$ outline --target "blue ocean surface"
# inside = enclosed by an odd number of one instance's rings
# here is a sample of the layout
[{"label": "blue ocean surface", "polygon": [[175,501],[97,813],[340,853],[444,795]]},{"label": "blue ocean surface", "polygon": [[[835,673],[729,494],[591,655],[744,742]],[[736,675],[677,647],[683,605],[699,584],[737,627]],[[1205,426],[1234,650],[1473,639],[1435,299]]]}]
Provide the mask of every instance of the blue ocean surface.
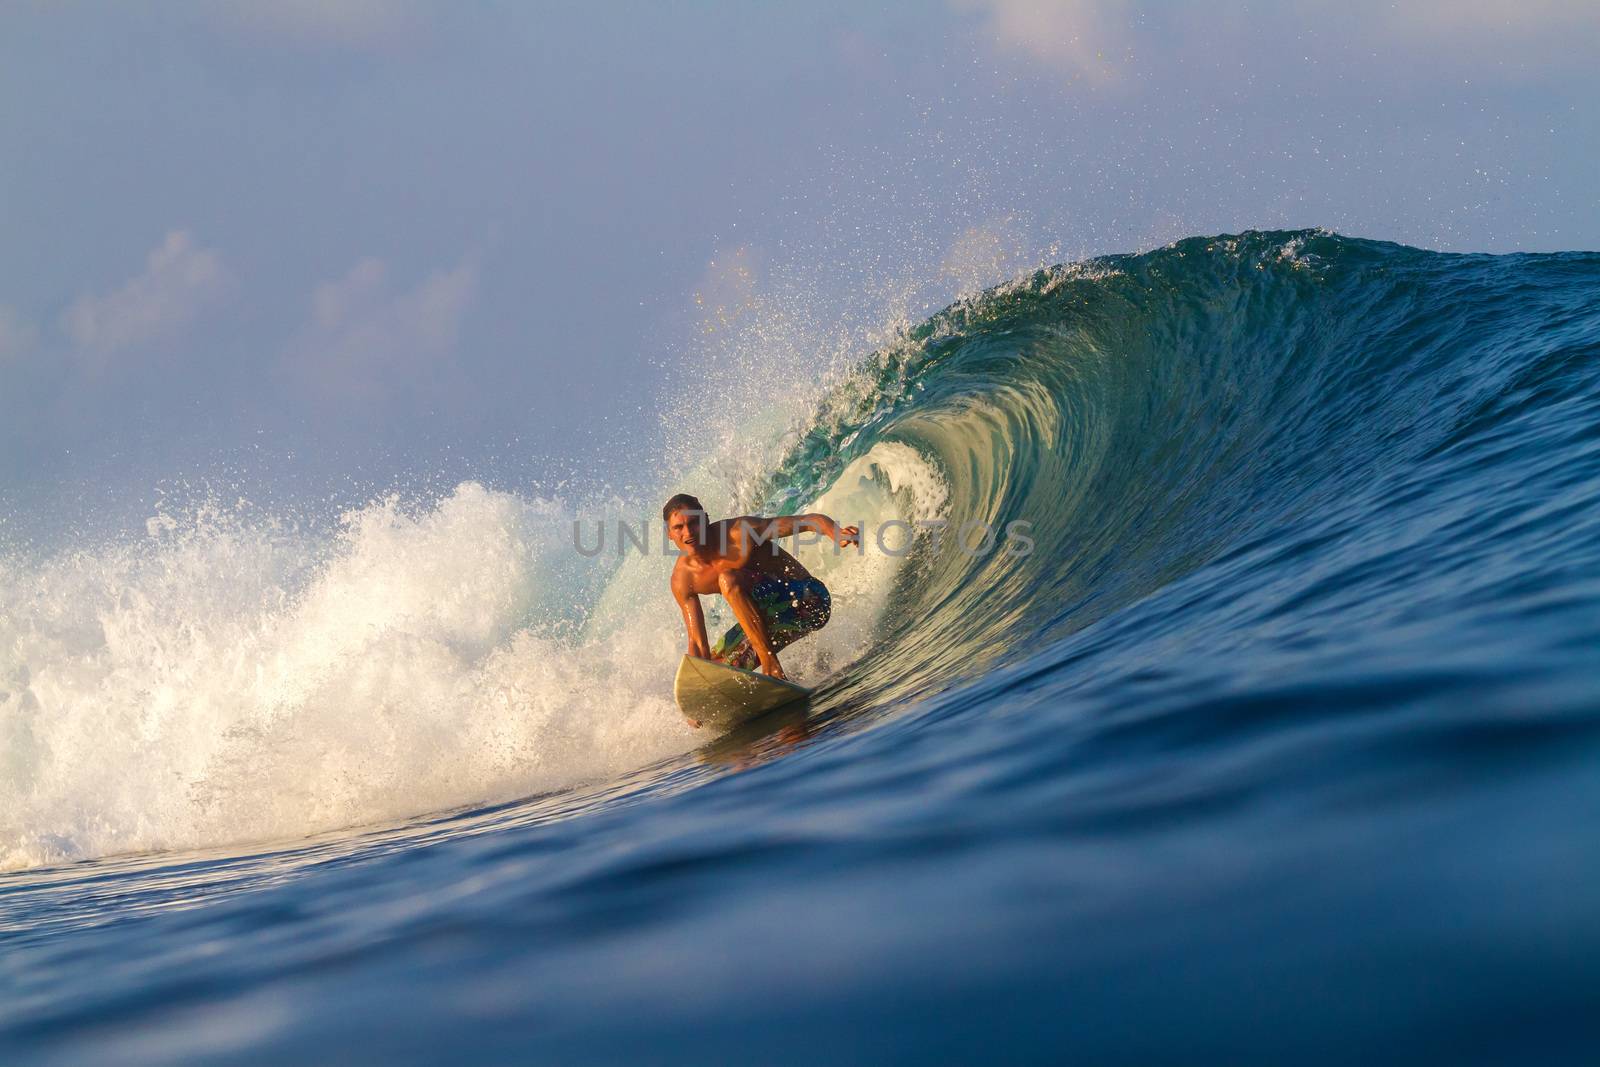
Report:
[{"label": "blue ocean surface", "polygon": [[[670,704],[670,678],[683,641],[661,557],[581,557],[546,537],[582,510],[469,485],[420,506],[381,500],[321,532],[251,516],[160,517],[131,540],[5,548],[0,567],[0,1062],[1098,1063],[1584,1063],[1600,1059],[1600,253],[1457,256],[1308,230],[1213,237],[1043,270],[954,304],[820,385],[802,417],[758,430],[762,469],[661,485],[767,514],[813,508],[909,534],[907,551],[816,557],[836,601],[831,626],[784,657],[815,700],[720,738],[695,733]],[[972,548],[984,530],[1027,532]]]}]

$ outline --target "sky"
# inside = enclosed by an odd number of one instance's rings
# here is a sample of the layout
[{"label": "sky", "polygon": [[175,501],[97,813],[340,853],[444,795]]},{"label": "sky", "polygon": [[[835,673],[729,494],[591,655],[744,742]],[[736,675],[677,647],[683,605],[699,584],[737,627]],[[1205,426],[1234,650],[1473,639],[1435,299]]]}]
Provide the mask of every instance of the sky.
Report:
[{"label": "sky", "polygon": [[692,434],[700,399],[736,376],[795,390],[830,362],[860,354],[884,330],[1038,264],[1155,247],[1194,234],[1311,226],[1442,250],[1504,252],[1600,248],[1600,5],[1584,0],[1440,0],[1174,4],[1078,0],[528,4],[283,0],[273,3],[9,4],[0,10],[0,464],[0,524],[28,510],[148,499],[185,479],[310,494],[473,479],[515,487],[643,485]]}]

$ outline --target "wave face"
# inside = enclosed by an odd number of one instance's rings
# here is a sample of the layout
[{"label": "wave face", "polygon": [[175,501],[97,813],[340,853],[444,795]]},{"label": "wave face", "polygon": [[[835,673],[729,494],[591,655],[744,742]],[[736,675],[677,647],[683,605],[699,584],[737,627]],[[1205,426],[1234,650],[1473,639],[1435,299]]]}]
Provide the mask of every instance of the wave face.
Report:
[{"label": "wave face", "polygon": [[[769,507],[779,511],[823,495],[846,469],[895,444],[911,448],[946,478],[947,539],[936,552],[926,536],[885,620],[884,651],[850,679],[863,701],[906,688],[918,693],[1063,640],[1162,592],[1175,610],[1121,650],[1259,635],[1251,655],[1347,644],[1417,642],[1414,667],[1429,676],[1448,661],[1510,664],[1521,656],[1496,621],[1508,597],[1571,597],[1570,576],[1591,572],[1597,558],[1593,533],[1597,261],[1595,255],[1451,256],[1313,231],[1191,239],[1159,251],[1045,270],[948,308],[875,356],[824,399],[814,426],[764,487]],[[955,532],[1027,523],[1033,551],[968,553],[954,548]],[[1589,626],[1561,632],[1564,647],[1582,648]]]},{"label": "wave face", "polygon": [[[231,516],[155,526],[145,542],[0,563],[0,864],[14,869],[0,915],[24,981],[0,1017],[0,1045],[69,1059],[111,1049],[295,1060],[342,1046],[401,1056],[441,1032],[462,1056],[538,1052],[579,1061],[812,1060],[819,1027],[882,1060],[988,1059],[997,1033],[1017,1060],[1334,1062],[1392,1047],[1397,1061],[1568,1057],[1591,1037],[1600,926],[1582,888],[1599,875],[1600,741],[1600,255],[1453,256],[1310,231],[1217,237],[1040,271],[952,305],[826,384],[801,420],[720,447],[778,457],[753,478],[719,475],[715,456],[689,481],[713,509],[819,510],[868,524],[867,554],[801,553],[834,589],[835,621],[784,658],[819,693],[811,718],[706,745],[677,721],[665,691],[681,640],[659,556],[583,568],[554,541],[578,508],[468,486],[418,509],[383,502],[350,514],[332,536]],[[905,554],[878,551],[870,535],[892,520],[922,528]],[[121,852],[222,847],[222,851],[48,866]],[[245,852],[233,844],[328,832],[316,841]]]}]

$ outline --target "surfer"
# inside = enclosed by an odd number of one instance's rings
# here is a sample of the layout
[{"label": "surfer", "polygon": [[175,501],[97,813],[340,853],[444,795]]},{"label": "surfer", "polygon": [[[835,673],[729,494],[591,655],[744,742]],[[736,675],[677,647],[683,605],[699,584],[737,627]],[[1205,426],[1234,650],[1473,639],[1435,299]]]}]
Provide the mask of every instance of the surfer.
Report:
[{"label": "surfer", "polygon": [[[748,670],[759,668],[770,677],[785,678],[776,651],[822,627],[830,616],[830,598],[827,588],[775,542],[804,530],[819,533],[843,548],[859,544],[859,528],[843,527],[822,513],[771,517],[743,516],[711,522],[697,498],[681,493],[672,497],[662,509],[668,537],[680,552],[671,577],[671,590],[683,614],[688,637],[688,654]],[[713,646],[709,644],[699,596],[720,594],[727,600],[737,621]]]}]

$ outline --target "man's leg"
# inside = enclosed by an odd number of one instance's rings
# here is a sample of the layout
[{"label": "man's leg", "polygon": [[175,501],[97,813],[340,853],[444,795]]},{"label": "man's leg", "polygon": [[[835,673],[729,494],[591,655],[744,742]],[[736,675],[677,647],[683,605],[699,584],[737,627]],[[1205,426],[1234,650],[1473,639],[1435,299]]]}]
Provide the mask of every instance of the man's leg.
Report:
[{"label": "man's leg", "polygon": [[719,588],[729,604],[764,672],[772,677],[786,678],[773,650],[764,618],[751,596],[753,582],[744,572],[728,571],[719,576]]}]

